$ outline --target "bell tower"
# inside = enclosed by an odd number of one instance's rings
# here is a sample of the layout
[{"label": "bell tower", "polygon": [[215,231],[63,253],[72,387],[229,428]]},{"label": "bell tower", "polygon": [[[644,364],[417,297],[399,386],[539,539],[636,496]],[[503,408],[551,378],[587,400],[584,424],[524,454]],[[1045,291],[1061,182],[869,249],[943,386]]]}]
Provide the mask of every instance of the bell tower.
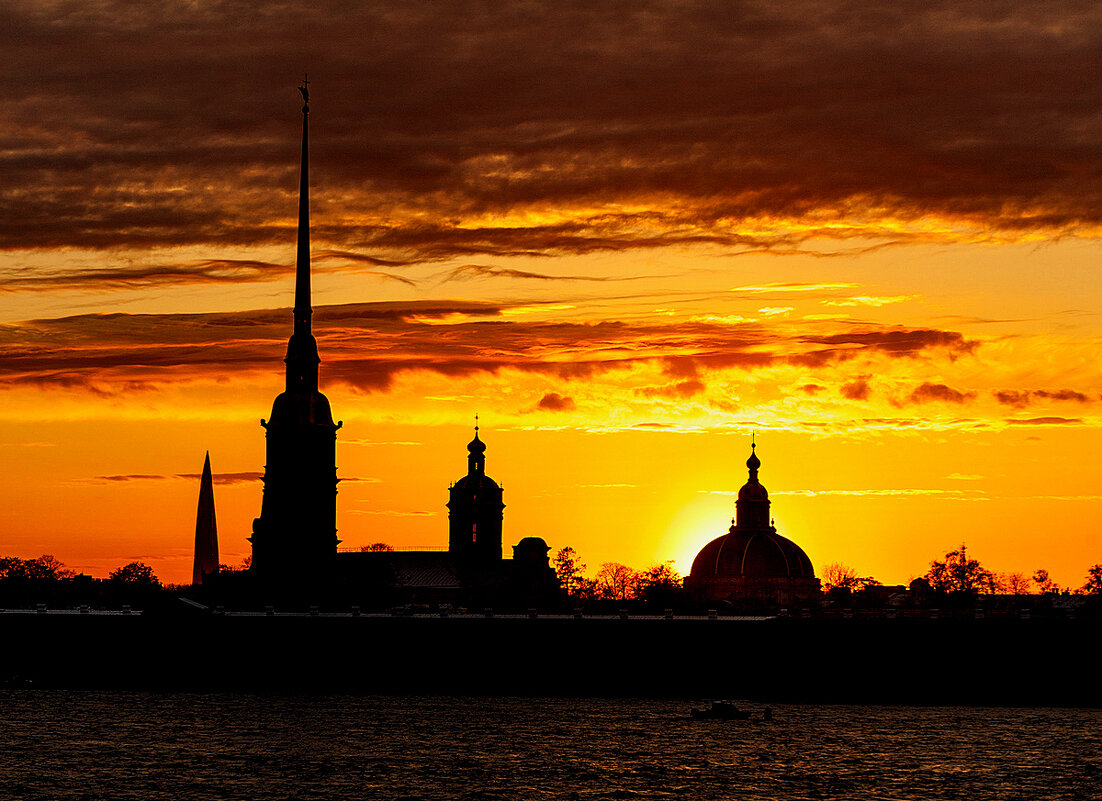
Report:
[{"label": "bell tower", "polygon": [[503,514],[502,489],[485,474],[485,445],[479,438],[476,424],[474,438],[468,445],[468,473],[453,484],[449,491],[449,553],[458,560],[472,566],[498,566],[502,558],[502,530]]},{"label": "bell tower", "polygon": [[302,142],[298,226],[298,240],[293,330],[287,346],[285,391],[275,399],[270,420],[260,422],[266,433],[266,458],[261,516],[254,520],[251,540],[253,552],[252,569],[259,578],[291,581],[322,577],[333,569],[337,549],[336,516],[337,483],[335,459],[335,438],[341,423],[334,423],[328,400],[319,390],[319,358],[317,344],[311,330],[308,147],[309,96],[307,79],[299,89],[303,98]]}]

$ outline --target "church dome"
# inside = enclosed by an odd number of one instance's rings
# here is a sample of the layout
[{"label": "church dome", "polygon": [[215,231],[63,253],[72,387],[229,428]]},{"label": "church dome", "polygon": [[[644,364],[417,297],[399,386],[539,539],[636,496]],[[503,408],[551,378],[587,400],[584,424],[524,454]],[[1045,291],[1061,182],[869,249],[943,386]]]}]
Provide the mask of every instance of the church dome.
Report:
[{"label": "church dome", "polygon": [[723,577],[772,578],[790,579],[799,578],[814,578],[813,567],[805,552],[795,543],[773,531],[760,531],[748,532],[732,527],[730,532],[711,541],[700,550],[691,567],[691,574],[694,578]]},{"label": "church dome", "polygon": [[479,439],[476,426],[474,438],[467,446],[468,452],[471,454],[483,454],[486,450],[486,445]]},{"label": "church dome", "polygon": [[693,562],[685,585],[697,598],[713,601],[748,599],[755,602],[787,603],[814,599],[819,591],[819,581],[815,577],[812,563],[802,548],[777,532],[772,522],[768,492],[757,478],[761,462],[753,449],[746,463],[749,473],[747,483],[740,489],[736,506],[736,517],[727,533],[708,542],[699,552]]}]

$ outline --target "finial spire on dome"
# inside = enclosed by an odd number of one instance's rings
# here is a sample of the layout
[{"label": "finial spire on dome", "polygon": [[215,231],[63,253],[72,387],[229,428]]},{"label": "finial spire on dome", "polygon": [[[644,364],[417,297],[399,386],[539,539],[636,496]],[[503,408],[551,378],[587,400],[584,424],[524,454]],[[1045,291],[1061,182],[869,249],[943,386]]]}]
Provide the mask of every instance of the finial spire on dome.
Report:
[{"label": "finial spire on dome", "polygon": [[480,439],[478,434],[479,428],[477,424],[478,417],[476,413],[476,419],[475,434],[473,440],[469,443],[467,447],[469,454],[468,459],[469,469],[469,473],[480,473],[484,472],[485,466],[485,457],[486,445]]},{"label": "finial spire on dome", "polygon": [[750,471],[750,481],[757,481],[757,473],[761,464],[760,460],[756,455],[756,442],[752,441],[751,445],[752,451],[751,455],[747,461],[746,465]]}]

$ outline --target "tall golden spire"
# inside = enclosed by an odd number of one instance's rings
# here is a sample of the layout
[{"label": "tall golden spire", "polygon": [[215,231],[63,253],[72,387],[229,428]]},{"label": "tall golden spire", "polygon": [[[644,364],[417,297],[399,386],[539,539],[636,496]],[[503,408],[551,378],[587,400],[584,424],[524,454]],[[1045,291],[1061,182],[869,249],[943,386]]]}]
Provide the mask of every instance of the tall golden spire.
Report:
[{"label": "tall golden spire", "polygon": [[298,221],[298,232],[293,334],[289,341],[286,360],[288,392],[316,392],[318,388],[318,366],[320,362],[316,341],[311,332],[312,306],[311,301],[309,194],[309,161],[308,138],[309,100],[308,81],[305,77],[302,85],[298,87],[304,101],[302,109],[303,119]]},{"label": "tall golden spire", "polygon": [[298,88],[302,95],[304,103],[302,107],[303,120],[302,129],[301,162],[298,219],[298,234],[294,315],[294,333],[310,335],[312,310],[311,304],[310,266],[309,208],[308,120],[309,116],[309,80],[305,76],[302,85]]}]

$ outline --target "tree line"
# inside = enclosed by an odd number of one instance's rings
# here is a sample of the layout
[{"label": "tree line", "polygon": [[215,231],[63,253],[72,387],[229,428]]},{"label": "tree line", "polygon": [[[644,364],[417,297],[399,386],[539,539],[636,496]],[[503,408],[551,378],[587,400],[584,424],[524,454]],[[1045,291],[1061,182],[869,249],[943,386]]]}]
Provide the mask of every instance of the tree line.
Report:
[{"label": "tree line", "polygon": [[[1047,569],[1036,569],[1030,577],[1021,572],[997,573],[987,568],[969,552],[966,544],[962,543],[960,548],[947,552],[943,558],[932,560],[926,573],[911,582],[912,588],[952,593],[1025,595],[1029,594],[1052,595],[1072,592],[1079,595],[1102,595],[1102,563],[1089,566],[1083,585],[1075,589],[1062,587],[1053,580]],[[821,578],[824,591],[839,590],[858,591],[882,585],[876,578],[859,576],[853,568],[840,563],[830,563],[823,570]]]},{"label": "tree line", "polygon": [[32,559],[9,556],[0,557],[0,601],[5,605],[24,606],[28,604],[44,603],[50,606],[71,606],[82,602],[91,605],[117,606],[123,603],[143,603],[164,588],[150,566],[136,560],[111,571],[107,579],[98,579],[72,571],[53,555],[45,554]]},{"label": "tree line", "polygon": [[563,592],[567,598],[580,602],[595,601],[636,601],[653,602],[670,601],[682,591],[682,579],[671,560],[658,563],[644,570],[637,570],[618,562],[604,562],[591,578],[585,575],[587,567],[573,547],[567,546],[557,552],[552,562]]}]

